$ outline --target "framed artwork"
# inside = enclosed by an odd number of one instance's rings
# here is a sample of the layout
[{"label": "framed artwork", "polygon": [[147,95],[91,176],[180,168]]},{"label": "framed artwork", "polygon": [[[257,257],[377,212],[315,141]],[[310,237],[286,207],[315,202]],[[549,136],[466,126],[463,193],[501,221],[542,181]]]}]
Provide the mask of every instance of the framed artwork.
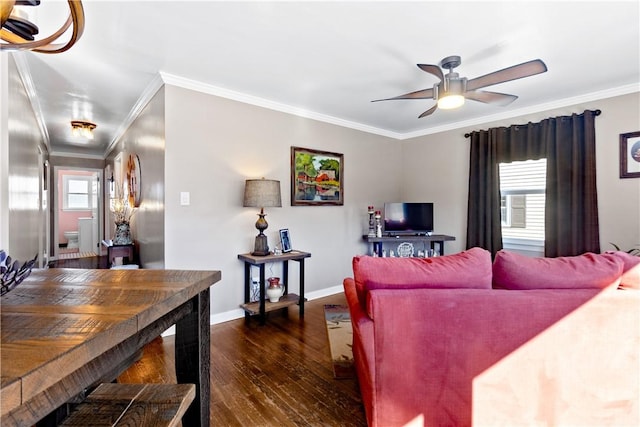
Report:
[{"label": "framed artwork", "polygon": [[280,229],[279,232],[282,251],[284,253],[291,252],[292,250],[291,242],[290,237],[289,230],[287,229]]},{"label": "framed artwork", "polygon": [[640,178],[640,131],[635,132],[620,134],[620,178]]},{"label": "framed artwork", "polygon": [[343,205],[344,196],[343,183],[343,171],[344,165],[343,154],[329,152],[298,147],[291,147],[291,206],[310,205]]}]

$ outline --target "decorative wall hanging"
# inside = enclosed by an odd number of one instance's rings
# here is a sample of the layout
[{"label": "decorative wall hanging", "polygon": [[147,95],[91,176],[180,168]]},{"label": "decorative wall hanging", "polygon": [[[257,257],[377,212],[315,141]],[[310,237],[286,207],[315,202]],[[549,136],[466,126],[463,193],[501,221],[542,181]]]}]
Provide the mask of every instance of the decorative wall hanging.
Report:
[{"label": "decorative wall hanging", "polygon": [[140,193],[141,176],[140,161],[138,155],[130,154],[127,163],[127,168],[126,179],[127,179],[129,195],[128,194],[129,202],[130,206],[135,207],[139,207],[141,194]]},{"label": "decorative wall hanging", "polygon": [[640,131],[620,134],[620,178],[636,178],[640,177]]},{"label": "decorative wall hanging", "polygon": [[329,152],[298,147],[291,147],[291,206],[308,205],[343,205],[344,201],[343,180],[343,171],[344,165],[343,154]]}]

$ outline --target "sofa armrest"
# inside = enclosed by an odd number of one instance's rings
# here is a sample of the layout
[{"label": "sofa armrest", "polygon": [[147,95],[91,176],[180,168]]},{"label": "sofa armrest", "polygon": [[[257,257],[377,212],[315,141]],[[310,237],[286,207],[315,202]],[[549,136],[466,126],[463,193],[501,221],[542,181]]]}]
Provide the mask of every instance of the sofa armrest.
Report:
[{"label": "sofa armrest", "polygon": [[352,348],[355,366],[366,414],[368,420],[368,424],[372,426],[371,420],[376,410],[374,405],[375,397],[374,393],[375,387],[373,383],[375,376],[375,358],[373,322],[366,313],[359,301],[357,293],[354,279],[350,278],[346,278],[343,282],[346,297],[350,312],[353,334],[353,344]]},{"label": "sofa armrest", "polygon": [[[360,304],[358,298],[355,285],[355,281],[351,278],[346,278],[343,283],[345,294],[349,308],[354,338],[354,358],[371,357],[372,361],[362,360],[363,363],[368,366],[372,375],[373,365],[373,356],[374,352],[373,339],[373,323]],[[355,349],[356,345],[364,347]]]}]

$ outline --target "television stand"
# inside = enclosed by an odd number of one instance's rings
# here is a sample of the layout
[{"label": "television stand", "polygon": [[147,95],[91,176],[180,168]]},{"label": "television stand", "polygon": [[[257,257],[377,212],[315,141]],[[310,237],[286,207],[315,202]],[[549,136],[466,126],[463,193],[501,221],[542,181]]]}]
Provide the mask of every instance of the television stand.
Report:
[{"label": "television stand", "polygon": [[438,246],[438,251],[440,255],[444,255],[444,241],[455,241],[455,236],[439,235],[434,234],[430,235],[422,234],[418,235],[412,234],[414,235],[388,235],[381,237],[371,237],[367,235],[363,235],[363,240],[364,240],[372,245],[372,253],[376,253],[381,258],[384,244],[389,244],[397,245],[402,242],[421,243],[425,246],[425,251],[428,244],[431,250],[436,250],[436,243]]}]

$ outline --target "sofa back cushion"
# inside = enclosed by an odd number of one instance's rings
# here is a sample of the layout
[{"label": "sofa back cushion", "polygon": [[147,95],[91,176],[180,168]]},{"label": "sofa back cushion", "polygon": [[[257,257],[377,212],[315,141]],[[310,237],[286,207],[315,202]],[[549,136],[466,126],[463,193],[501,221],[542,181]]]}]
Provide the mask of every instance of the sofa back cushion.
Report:
[{"label": "sofa back cushion", "polygon": [[640,289],[640,256],[634,256],[626,252],[620,251],[613,252],[606,252],[620,259],[623,263],[623,271],[619,288],[622,289],[633,289],[637,290]]},{"label": "sofa back cushion", "polygon": [[353,270],[358,298],[363,308],[366,308],[366,294],[369,289],[390,288],[460,288],[491,289],[492,266],[490,252],[480,248],[474,248],[455,254],[429,258],[386,258],[366,256],[357,256],[353,258]]},{"label": "sofa back cushion", "polygon": [[502,250],[497,253],[493,266],[493,287],[499,289],[521,290],[534,289],[564,289],[615,288],[619,285],[623,267],[623,261],[612,254],[601,254],[587,253],[577,256],[550,258],[540,257],[536,258]]}]

